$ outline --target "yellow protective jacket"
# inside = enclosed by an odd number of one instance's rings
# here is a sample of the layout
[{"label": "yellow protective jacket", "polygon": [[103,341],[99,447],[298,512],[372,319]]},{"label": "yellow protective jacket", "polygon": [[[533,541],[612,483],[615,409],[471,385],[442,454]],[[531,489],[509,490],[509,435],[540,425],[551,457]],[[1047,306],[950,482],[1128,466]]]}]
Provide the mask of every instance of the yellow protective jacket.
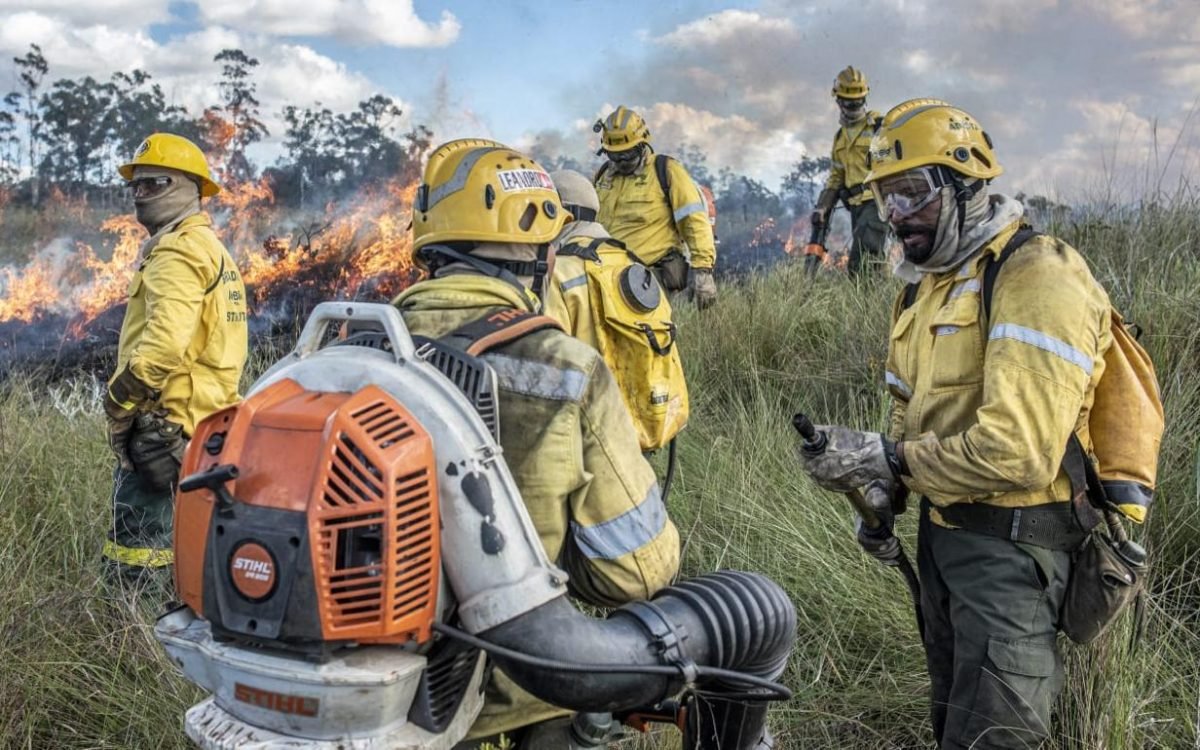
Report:
[{"label": "yellow protective jacket", "polygon": [[[843,188],[854,189],[863,183],[868,172],[868,149],[876,124],[880,120],[879,112],[869,111],[860,124],[840,127],[833,141],[831,157],[831,170],[825,186],[826,190],[837,192]],[[874,198],[870,190],[864,185],[862,191],[846,199],[850,206],[860,205]]]},{"label": "yellow protective jacket", "polygon": [[162,391],[158,407],[167,410],[170,420],[183,426],[184,433],[193,434],[196,424],[215,411],[239,402],[238,385],[247,356],[248,333],[245,289],[237,266],[213,230],[210,216],[202,212],[182,220],[172,232],[164,234],[145,255],[130,284],[128,303],[120,335],[116,374],[128,365],[133,375],[150,387]]},{"label": "yellow protective jacket", "polygon": [[[550,559],[569,572],[571,593],[594,605],[613,606],[649,597],[670,583],[678,571],[680,548],[678,532],[667,516],[654,472],[640,452],[637,435],[617,384],[598,352],[562,331],[550,329],[530,334],[483,355],[497,374],[499,387],[500,441],[506,461]],[[437,338],[499,309],[535,310],[535,299],[500,280],[464,272],[416,284],[395,300],[412,333]],[[510,730],[568,713],[530,697],[497,670],[488,689],[486,704],[469,736],[479,737]]]},{"label": "yellow protective jacket", "polygon": [[908,489],[928,497],[935,506],[977,501],[1005,507],[1023,507],[1071,499],[1070,482],[1060,466],[1070,434],[1075,431],[1088,451],[1092,447],[1087,425],[1095,387],[1104,370],[1104,354],[1112,343],[1108,299],[1078,252],[1062,241],[1045,235],[1032,238],[1003,264],[993,288],[991,321],[985,320],[980,297],[985,257],[997,255],[1019,226],[1014,221],[956,271],[924,276],[913,304],[906,309],[897,301],[890,340],[886,380],[893,399],[890,438],[904,441],[905,458],[912,476],[904,478]]},{"label": "yellow protective jacket", "polygon": [[655,172],[654,154],[649,153],[640,172],[628,176],[616,175],[611,166],[602,170],[595,183],[600,203],[597,220],[615,237],[634,249],[645,265],[653,265],[673,250],[689,250],[691,266],[700,269],[712,269],[716,261],[715,242],[705,203],[698,189],[683,165],[674,159],[668,159],[667,165],[670,187],[670,207]]}]

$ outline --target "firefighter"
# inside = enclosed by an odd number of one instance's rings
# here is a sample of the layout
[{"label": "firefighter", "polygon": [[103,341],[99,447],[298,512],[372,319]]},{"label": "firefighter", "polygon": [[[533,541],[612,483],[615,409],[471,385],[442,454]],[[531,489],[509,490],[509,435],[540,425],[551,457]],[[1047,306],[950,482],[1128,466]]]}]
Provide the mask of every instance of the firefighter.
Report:
[{"label": "firefighter", "polygon": [[873,193],[865,180],[868,170],[868,149],[872,135],[880,120],[878,112],[867,110],[866,103],[869,87],[865,75],[853,67],[847,67],[838,74],[832,90],[840,112],[840,126],[834,136],[831,158],[831,171],[811,216],[813,226],[826,227],[835,204],[840,201],[851,214],[852,239],[847,268],[851,275],[856,275],[861,271],[864,253],[882,258],[887,232],[886,222],[879,217]]},{"label": "firefighter", "polygon": [[[896,272],[914,283],[894,306],[886,378],[893,405],[887,436],[840,427],[825,428],[831,446],[823,456],[802,459],[808,472],[824,488],[842,492],[866,486],[886,517],[889,492],[921,495],[918,540],[926,657],[932,684],[931,722],[941,750],[1035,748],[1048,736],[1051,708],[1065,678],[1055,638],[1072,564],[1069,552],[1086,538],[1065,461],[1073,434],[1089,453],[1088,417],[1111,339],[1109,301],[1079,253],[1061,240],[1025,230],[1021,203],[989,190],[989,182],[1003,171],[988,136],[972,115],[937,99],[908,100],[887,113],[871,145],[872,169],[868,179],[884,214],[903,245],[904,261]],[[988,298],[987,268],[1008,250]]]},{"label": "firefighter", "polygon": [[713,229],[704,199],[684,166],[673,158],[655,154],[650,142],[650,132],[643,118],[633,110],[620,106],[606,118],[597,122],[593,129],[602,134],[600,151],[607,159],[597,173],[594,181],[600,200],[599,221],[618,239],[637,252],[643,263],[653,269],[664,287],[671,293],[687,289],[690,268],[692,297],[701,310],[716,301],[717,289],[713,273],[716,257]]},{"label": "firefighter", "polygon": [[[598,326],[602,324],[591,302],[586,273],[586,258],[579,256],[555,253],[554,283],[549,285],[546,313],[561,323],[566,331],[593,348],[600,349]],[[565,208],[571,216],[554,242],[556,249],[575,243],[586,244],[595,239],[608,239],[612,236],[598,220],[599,200],[594,186],[584,175],[572,170],[559,170],[550,174]]]},{"label": "firefighter", "polygon": [[[569,572],[572,594],[596,606],[613,606],[648,597],[671,582],[679,566],[679,536],[664,507],[654,473],[641,454],[635,429],[614,379],[599,353],[556,327],[530,332],[483,355],[497,373],[499,389],[500,440],[504,455],[549,557]],[[554,261],[551,244],[562,230],[567,214],[548,174],[530,158],[491,140],[465,139],[442,144],[429,158],[413,215],[414,251],[432,277],[404,291],[395,301],[412,333],[437,338],[498,311],[540,312]],[[485,705],[464,747],[478,747],[484,740],[497,744],[501,733],[527,747],[566,747],[567,711],[533,699],[497,669],[488,685]]]},{"label": "firefighter", "polygon": [[146,573],[168,570],[173,560],[172,539],[173,494],[184,447],[196,424],[214,412],[239,402],[238,386],[247,355],[246,293],[236,264],[214,232],[210,216],[201,210],[201,199],[216,195],[221,189],[213,180],[203,154],[193,142],[176,135],[158,132],[144,139],[131,160],[117,169],[132,194],[137,220],[151,233],[141,249],[120,334],[116,370],[109,380],[104,406],[107,419],[109,444],[117,459],[113,495],[113,523],[103,549],[106,570],[123,578],[165,585],[165,577]]}]

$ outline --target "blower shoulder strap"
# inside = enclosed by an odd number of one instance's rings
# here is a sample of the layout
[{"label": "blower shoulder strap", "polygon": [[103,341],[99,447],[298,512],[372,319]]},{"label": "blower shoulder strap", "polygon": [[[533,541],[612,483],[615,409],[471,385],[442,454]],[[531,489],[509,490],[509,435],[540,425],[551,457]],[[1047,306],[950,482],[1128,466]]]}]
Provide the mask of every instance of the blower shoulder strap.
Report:
[{"label": "blower shoulder strap", "polygon": [[466,324],[442,337],[441,341],[473,356],[478,356],[492,349],[538,331],[552,328],[562,330],[561,325],[550,317],[531,312],[514,309],[503,309]]},{"label": "blower shoulder strap", "polygon": [[[1016,251],[1034,237],[1041,234],[1027,225],[1022,225],[1008,241],[998,256],[988,260],[985,265],[981,292],[981,299],[986,319],[990,319],[991,303],[996,279],[1002,265]],[[911,307],[916,299],[920,284],[916,282],[907,284],[902,291],[901,311]]]},{"label": "blower shoulder strap", "polygon": [[654,161],[654,166],[657,180],[661,189],[668,207],[669,211],[674,212],[670,191],[671,189],[671,182],[668,168],[670,160],[669,156],[661,154],[655,154]]},{"label": "blower shoulder strap", "polygon": [[1031,239],[1039,235],[1031,226],[1022,224],[1006,244],[998,256],[989,259],[986,263],[984,270],[981,292],[981,300],[985,317],[989,322],[991,317],[991,306],[995,284],[1002,265],[1019,249]]}]

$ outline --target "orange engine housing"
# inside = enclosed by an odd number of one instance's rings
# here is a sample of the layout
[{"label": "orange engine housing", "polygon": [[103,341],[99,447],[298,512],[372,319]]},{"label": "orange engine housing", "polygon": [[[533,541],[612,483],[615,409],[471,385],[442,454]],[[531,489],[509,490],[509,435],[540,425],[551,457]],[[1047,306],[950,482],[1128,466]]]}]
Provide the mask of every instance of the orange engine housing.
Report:
[{"label": "orange engine housing", "polygon": [[181,600],[224,634],[303,648],[334,642],[397,643],[429,641],[437,613],[440,567],[440,537],[435,455],[430,435],[404,407],[382,389],[371,385],[351,394],[308,391],[292,380],[281,380],[241,403],[211,416],[199,425],[184,459],[181,477],[225,475],[227,480],[177,494],[175,521],[176,584]]}]

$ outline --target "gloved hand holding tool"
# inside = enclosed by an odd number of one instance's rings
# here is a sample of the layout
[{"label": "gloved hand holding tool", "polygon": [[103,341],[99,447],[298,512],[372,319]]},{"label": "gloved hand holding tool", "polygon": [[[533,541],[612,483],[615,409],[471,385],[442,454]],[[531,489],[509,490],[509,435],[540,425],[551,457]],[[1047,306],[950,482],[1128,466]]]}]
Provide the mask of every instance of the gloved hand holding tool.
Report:
[{"label": "gloved hand holding tool", "polygon": [[804,249],[805,261],[805,269],[809,274],[814,273],[823,263],[826,253],[824,245],[827,229],[827,223],[824,213],[818,210],[813,212],[810,219],[811,225],[809,242]]},{"label": "gloved hand holding tool", "polygon": [[799,454],[805,470],[822,488],[844,493],[850,501],[859,519],[856,524],[857,538],[863,549],[887,566],[898,568],[905,579],[912,597],[919,633],[924,636],[924,627],[919,580],[898,539],[893,532],[892,492],[899,478],[895,449],[881,434],[860,432],[841,427],[816,427],[806,415],[797,412],[792,419],[793,426],[804,440]]}]

